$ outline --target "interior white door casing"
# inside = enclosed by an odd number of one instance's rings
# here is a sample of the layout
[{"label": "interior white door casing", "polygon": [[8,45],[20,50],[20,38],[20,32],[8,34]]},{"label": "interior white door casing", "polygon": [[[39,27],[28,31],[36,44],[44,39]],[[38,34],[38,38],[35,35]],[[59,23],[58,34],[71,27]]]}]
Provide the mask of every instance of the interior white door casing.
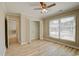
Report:
[{"label": "interior white door casing", "polygon": [[32,29],[31,28],[32,32],[31,35],[32,33],[32,40],[39,39],[40,37],[40,28],[39,24],[40,26],[40,21],[32,21],[31,23],[32,27],[31,25]]},{"label": "interior white door casing", "polygon": [[39,35],[41,40],[43,40],[43,20],[38,20],[40,19],[37,20],[33,18],[32,17],[33,20],[30,19],[30,38],[29,43],[31,43],[32,37],[32,22],[36,22],[36,21],[40,23],[40,26],[39,24],[40,27],[39,28],[40,32],[39,30],[40,34],[41,35]]}]

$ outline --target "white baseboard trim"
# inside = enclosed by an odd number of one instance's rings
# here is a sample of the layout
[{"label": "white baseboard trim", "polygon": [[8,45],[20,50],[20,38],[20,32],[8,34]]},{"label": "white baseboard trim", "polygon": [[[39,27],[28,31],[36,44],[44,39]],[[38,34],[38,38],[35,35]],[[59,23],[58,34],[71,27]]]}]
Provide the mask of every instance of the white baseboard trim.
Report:
[{"label": "white baseboard trim", "polygon": [[44,40],[52,42],[59,44],[63,44],[63,45],[71,47],[77,49],[79,49],[79,47],[71,45],[61,42],[53,40],[48,39],[44,39]]},{"label": "white baseboard trim", "polygon": [[27,44],[27,42],[21,42],[21,45]]},{"label": "white baseboard trim", "polygon": [[3,56],[5,56],[6,50],[6,46],[4,49]]}]

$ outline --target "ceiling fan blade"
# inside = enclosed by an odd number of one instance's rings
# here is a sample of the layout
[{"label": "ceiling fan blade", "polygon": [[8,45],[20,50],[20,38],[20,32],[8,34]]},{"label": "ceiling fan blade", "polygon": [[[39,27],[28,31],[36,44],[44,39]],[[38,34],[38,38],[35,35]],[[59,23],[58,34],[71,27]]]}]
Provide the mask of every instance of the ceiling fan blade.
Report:
[{"label": "ceiling fan blade", "polygon": [[43,6],[45,4],[42,2],[40,2],[41,6]]},{"label": "ceiling fan blade", "polygon": [[40,2],[41,7],[42,9],[46,9],[46,4],[44,2]]},{"label": "ceiling fan blade", "polygon": [[56,5],[56,3],[54,3],[48,6],[46,7],[49,8]]},{"label": "ceiling fan blade", "polygon": [[41,10],[41,8],[34,8],[34,10]]}]

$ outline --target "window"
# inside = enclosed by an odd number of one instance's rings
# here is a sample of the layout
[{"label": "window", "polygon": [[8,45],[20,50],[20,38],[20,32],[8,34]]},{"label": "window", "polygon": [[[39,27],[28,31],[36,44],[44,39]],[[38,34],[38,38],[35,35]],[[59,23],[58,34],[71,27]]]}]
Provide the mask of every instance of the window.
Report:
[{"label": "window", "polygon": [[49,36],[52,37],[59,38],[59,21],[57,20],[52,20],[54,21],[50,21],[49,26]]},{"label": "window", "polygon": [[62,18],[60,21],[60,39],[70,40],[71,41],[75,41],[75,21],[74,17],[68,17],[66,18]]},{"label": "window", "polygon": [[63,39],[64,40],[75,41],[75,17],[65,17],[67,18],[62,18],[58,20],[53,20],[49,22],[49,36],[55,38]]}]

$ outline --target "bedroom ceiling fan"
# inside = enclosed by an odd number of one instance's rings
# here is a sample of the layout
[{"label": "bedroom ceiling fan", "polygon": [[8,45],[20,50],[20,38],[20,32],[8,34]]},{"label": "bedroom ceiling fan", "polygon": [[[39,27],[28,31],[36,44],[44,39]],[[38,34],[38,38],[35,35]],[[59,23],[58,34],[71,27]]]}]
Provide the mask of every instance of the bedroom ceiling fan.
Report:
[{"label": "bedroom ceiling fan", "polygon": [[50,5],[47,6],[46,3],[42,2],[40,2],[40,6],[42,7],[38,8],[34,8],[34,10],[41,10],[41,13],[47,13],[47,8],[50,8],[56,5],[56,3],[54,3]]}]

